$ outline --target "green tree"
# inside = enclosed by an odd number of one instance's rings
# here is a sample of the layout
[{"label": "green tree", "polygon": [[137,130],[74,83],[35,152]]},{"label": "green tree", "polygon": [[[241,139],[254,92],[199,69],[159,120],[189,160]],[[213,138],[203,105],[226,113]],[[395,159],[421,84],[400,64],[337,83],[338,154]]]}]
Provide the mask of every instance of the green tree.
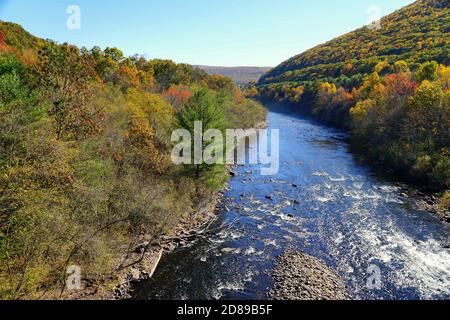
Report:
[{"label": "green tree", "polygon": [[430,61],[422,64],[419,69],[416,76],[418,81],[421,82],[426,80],[431,81],[435,81],[438,77],[438,72],[439,64],[435,61]]},{"label": "green tree", "polygon": [[18,157],[18,153],[22,153],[24,149],[23,143],[25,139],[25,133],[29,124],[35,121],[43,114],[38,104],[38,93],[31,91],[30,87],[24,67],[15,58],[9,57],[4,57],[0,59],[0,156],[0,167]]},{"label": "green tree", "polygon": [[153,71],[154,77],[159,85],[161,91],[167,90],[171,85],[177,85],[181,83],[178,74],[178,70],[177,66],[173,61],[167,60],[161,60],[157,59],[149,62],[151,70]]},{"label": "green tree", "polygon": [[[193,138],[196,133],[195,122],[202,122],[202,135],[207,131],[211,129],[218,130],[223,134],[225,131],[227,126],[227,122],[222,105],[219,103],[218,98],[215,93],[207,89],[202,88],[195,92],[184,109],[176,115],[176,127],[188,130]],[[209,165],[205,163],[203,158],[202,163],[190,165],[197,179],[204,178],[209,181],[212,174],[214,177],[218,172],[217,167],[222,165]],[[202,147],[202,153],[211,143],[209,142],[203,142]],[[194,141],[192,141],[191,150],[194,150]],[[192,163],[194,163],[194,154],[192,154]],[[223,148],[223,143],[222,146],[218,146],[218,148]]]},{"label": "green tree", "polygon": [[407,62],[402,60],[400,60],[394,63],[394,71],[397,73],[406,73],[410,71],[409,67]]},{"label": "green tree", "polygon": [[124,60],[124,56],[123,52],[119,49],[114,47],[114,48],[107,47],[104,51],[105,56],[116,62],[120,62]]}]

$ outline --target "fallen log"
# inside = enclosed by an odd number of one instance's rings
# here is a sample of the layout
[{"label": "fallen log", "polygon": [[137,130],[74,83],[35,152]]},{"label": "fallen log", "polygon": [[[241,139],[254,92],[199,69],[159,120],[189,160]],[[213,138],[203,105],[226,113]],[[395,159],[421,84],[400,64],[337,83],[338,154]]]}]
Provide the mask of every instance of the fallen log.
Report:
[{"label": "fallen log", "polygon": [[158,266],[163,255],[164,250],[162,249],[161,249],[151,269],[150,270],[149,274],[149,278],[152,278]]}]

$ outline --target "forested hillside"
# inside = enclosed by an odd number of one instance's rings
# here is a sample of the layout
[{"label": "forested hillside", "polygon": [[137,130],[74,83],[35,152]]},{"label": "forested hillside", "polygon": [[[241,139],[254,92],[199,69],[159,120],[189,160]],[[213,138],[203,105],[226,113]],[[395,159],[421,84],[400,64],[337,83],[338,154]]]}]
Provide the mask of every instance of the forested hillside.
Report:
[{"label": "forested hillside", "polygon": [[[397,61],[402,60],[408,62],[412,70],[416,70],[421,63],[432,60],[448,65],[450,60],[448,53],[450,48],[449,38],[450,26],[449,1],[444,0],[420,0],[386,17],[381,20],[380,29],[364,27],[318,46],[294,57],[281,64],[262,77],[258,84],[262,85],[277,83],[295,83],[316,80],[333,82],[340,86],[351,87],[361,85],[365,75],[370,74],[378,63],[386,62],[391,65]],[[383,72],[390,72],[387,67]]]},{"label": "forested hillside", "polygon": [[449,56],[450,40],[449,36],[450,18],[449,2],[444,0],[420,0],[382,19],[381,30],[362,28],[305,52],[283,63],[268,73],[260,80],[258,88],[250,88],[247,95],[258,96],[264,100],[291,105],[294,110],[312,115],[324,122],[351,130],[355,142],[365,147],[365,152],[407,178],[442,193],[441,207],[448,210],[450,202],[450,172],[450,79]]},{"label": "forested hillside", "polygon": [[130,251],[143,239],[151,241],[168,232],[186,215],[196,211],[226,180],[228,175],[224,166],[209,166],[203,169],[173,165],[170,159],[172,130],[191,117],[204,121],[206,131],[208,124],[218,123],[231,128],[247,128],[265,120],[265,110],[257,103],[246,99],[230,78],[212,76],[191,66],[164,60],[149,60],[139,57],[125,57],[118,48],[79,48],[66,44],[59,44],[34,37],[15,24],[0,22],[0,299],[53,297],[57,288],[64,289],[67,265],[79,265],[86,279],[106,279],[129,262]]}]

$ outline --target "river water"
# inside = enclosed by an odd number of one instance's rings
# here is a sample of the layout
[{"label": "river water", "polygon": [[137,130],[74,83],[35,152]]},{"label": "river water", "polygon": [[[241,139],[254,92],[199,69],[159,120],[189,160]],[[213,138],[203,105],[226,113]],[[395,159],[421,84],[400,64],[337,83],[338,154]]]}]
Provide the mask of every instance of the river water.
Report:
[{"label": "river water", "polygon": [[[213,228],[219,228],[207,239],[198,241],[191,245],[164,256],[153,278],[135,285],[133,299],[267,299],[267,294],[273,284],[271,274],[277,256],[289,247],[301,250],[323,260],[342,277],[353,299],[450,299],[450,229],[432,214],[417,209],[414,200],[402,192],[402,184],[379,176],[353,156],[345,139],[345,133],[293,115],[269,112],[268,119],[269,128],[280,129],[280,171],[276,176],[268,177],[261,176],[259,166],[242,166],[237,171],[237,176],[231,179],[229,188],[219,209],[219,217]],[[266,199],[271,194],[273,199]]]}]

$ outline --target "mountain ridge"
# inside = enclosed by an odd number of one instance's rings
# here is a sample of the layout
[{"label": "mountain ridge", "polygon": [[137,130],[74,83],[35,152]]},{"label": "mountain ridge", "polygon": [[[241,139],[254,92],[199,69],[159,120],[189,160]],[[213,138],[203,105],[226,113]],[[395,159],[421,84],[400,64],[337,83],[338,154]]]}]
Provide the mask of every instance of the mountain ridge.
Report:
[{"label": "mountain ridge", "polygon": [[[257,85],[261,86],[276,83],[292,83],[309,81],[319,79],[326,81],[343,82],[347,81],[347,87],[358,84],[362,81],[361,75],[368,74],[379,61],[386,60],[392,63],[399,60],[416,63],[432,60],[445,64],[449,64],[449,57],[450,43],[449,39],[450,25],[449,2],[444,0],[419,0],[382,18],[380,30],[372,30],[366,26],[360,28],[305,51],[285,61],[261,77]],[[353,65],[349,70],[345,69],[349,64]],[[349,79],[342,78],[338,80],[343,75]]]},{"label": "mountain ridge", "polygon": [[199,68],[211,75],[220,75],[228,77],[234,80],[237,84],[244,85],[248,83],[253,81],[255,82],[259,80],[259,78],[272,69],[272,67],[243,66],[229,67],[217,66],[195,65],[195,67]]}]

